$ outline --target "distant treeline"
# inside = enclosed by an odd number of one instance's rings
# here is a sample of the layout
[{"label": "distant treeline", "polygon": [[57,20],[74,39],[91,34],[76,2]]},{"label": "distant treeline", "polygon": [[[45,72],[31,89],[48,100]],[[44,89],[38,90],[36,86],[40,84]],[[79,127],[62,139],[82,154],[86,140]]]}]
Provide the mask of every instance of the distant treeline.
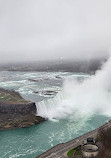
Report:
[{"label": "distant treeline", "polygon": [[83,60],[61,60],[45,61],[29,62],[22,63],[6,64],[0,66],[0,71],[6,71],[4,70],[13,71],[60,71],[77,72],[82,72],[87,73],[94,72],[98,69],[100,69],[101,65],[107,60],[106,58],[103,58],[99,59]]}]

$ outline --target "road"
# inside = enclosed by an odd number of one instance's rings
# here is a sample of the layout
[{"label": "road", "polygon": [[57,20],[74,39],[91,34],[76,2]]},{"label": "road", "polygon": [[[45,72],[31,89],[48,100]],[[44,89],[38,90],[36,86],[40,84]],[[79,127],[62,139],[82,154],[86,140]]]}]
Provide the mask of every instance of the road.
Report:
[{"label": "road", "polygon": [[72,140],[65,143],[64,143],[57,145],[54,147],[50,149],[44,153],[36,157],[37,158],[67,158],[67,152],[71,149],[76,147],[82,144],[84,139],[89,138],[87,137],[91,137],[96,138],[98,131],[100,128],[106,128],[111,127],[111,123],[109,120],[109,122],[98,128],[90,132],[83,135]]}]

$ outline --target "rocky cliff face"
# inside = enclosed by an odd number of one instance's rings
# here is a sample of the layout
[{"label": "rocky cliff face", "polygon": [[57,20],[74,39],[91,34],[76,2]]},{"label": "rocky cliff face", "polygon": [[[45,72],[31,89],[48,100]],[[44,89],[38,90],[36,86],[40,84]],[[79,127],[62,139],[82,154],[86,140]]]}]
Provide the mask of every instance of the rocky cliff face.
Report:
[{"label": "rocky cliff face", "polygon": [[12,129],[17,127],[21,128],[19,127],[28,127],[33,125],[44,121],[44,119],[38,116],[36,116],[36,107],[35,103],[30,102],[24,103],[15,103],[17,104],[11,103],[13,104],[9,103],[8,103],[4,101],[0,101],[0,130]]}]

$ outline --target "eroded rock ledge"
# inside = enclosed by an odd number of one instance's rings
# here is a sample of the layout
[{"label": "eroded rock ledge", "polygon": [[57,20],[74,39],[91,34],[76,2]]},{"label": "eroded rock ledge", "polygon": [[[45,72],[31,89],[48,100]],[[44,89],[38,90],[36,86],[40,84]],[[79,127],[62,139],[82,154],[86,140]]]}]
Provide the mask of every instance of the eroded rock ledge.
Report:
[{"label": "eroded rock ledge", "polygon": [[42,117],[36,116],[36,107],[35,103],[30,102],[23,99],[17,92],[13,91],[6,90],[2,89],[0,89],[0,130],[12,129],[15,128],[28,127],[33,125],[36,124],[43,122],[45,120]]}]

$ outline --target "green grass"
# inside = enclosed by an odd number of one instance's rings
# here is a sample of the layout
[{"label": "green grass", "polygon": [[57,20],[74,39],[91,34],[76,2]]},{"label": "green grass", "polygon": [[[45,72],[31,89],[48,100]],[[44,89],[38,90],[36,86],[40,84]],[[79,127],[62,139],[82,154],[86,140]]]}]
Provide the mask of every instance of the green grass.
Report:
[{"label": "green grass", "polygon": [[68,151],[67,156],[70,158],[72,157],[74,152],[77,150],[74,149],[70,149],[72,150]]},{"label": "green grass", "polygon": [[27,103],[30,101],[27,101],[19,95],[19,93],[13,91],[13,93],[10,91],[5,91],[7,90],[4,91],[0,90],[0,101],[2,101],[8,103]]},{"label": "green grass", "polygon": [[81,146],[79,146],[75,148],[68,151],[67,156],[70,158],[72,158],[74,152],[77,152],[75,154],[76,158],[78,155],[81,155]]}]

